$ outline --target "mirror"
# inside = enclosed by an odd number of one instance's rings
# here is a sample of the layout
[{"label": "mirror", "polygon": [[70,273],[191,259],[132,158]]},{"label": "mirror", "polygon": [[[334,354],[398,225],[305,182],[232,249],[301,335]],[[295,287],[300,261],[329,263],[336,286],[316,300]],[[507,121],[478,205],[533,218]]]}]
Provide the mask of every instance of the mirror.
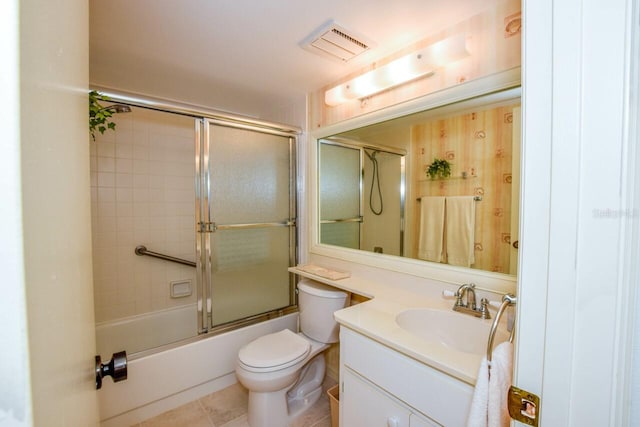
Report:
[{"label": "mirror", "polygon": [[[517,268],[520,141],[520,92],[517,88],[430,109],[318,138],[317,167],[318,175],[318,236],[320,244],[500,273],[515,275]],[[442,176],[437,175],[438,167],[450,170]]]}]

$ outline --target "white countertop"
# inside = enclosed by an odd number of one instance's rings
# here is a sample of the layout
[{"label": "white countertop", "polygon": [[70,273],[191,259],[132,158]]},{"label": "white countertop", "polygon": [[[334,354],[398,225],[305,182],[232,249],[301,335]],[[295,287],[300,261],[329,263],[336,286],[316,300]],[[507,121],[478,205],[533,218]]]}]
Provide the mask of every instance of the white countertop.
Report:
[{"label": "white countertop", "polygon": [[[405,310],[415,308],[427,308],[451,310],[455,300],[434,297],[402,289],[398,284],[386,285],[353,277],[337,280],[326,279],[293,267],[289,271],[344,290],[371,298],[371,300],[337,311],[334,316],[340,324],[366,336],[399,352],[471,385],[475,385],[478,369],[483,355],[461,352],[438,343],[426,341],[401,328],[395,321],[397,315]],[[476,319],[480,322],[486,322],[490,325],[492,320]]]}]

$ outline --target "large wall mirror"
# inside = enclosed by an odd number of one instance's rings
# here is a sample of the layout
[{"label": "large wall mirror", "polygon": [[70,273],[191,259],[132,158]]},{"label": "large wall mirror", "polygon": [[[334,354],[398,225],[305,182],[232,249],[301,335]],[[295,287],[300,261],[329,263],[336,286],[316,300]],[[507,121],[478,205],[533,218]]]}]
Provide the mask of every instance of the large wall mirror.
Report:
[{"label": "large wall mirror", "polygon": [[[331,249],[363,252],[370,263],[377,257],[400,257],[440,268],[471,269],[507,277],[517,275],[520,148],[520,88],[514,88],[451,103],[442,102],[437,107],[317,137],[317,150],[313,159],[317,173],[316,249],[326,248],[319,253],[330,253]],[[443,175],[436,174],[438,167],[449,170]]]}]

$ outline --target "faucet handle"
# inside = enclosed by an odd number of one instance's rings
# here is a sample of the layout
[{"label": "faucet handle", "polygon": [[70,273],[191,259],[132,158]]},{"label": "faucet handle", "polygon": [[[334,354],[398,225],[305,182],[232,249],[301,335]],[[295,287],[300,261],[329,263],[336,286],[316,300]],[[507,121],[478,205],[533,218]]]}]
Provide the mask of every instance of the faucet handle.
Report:
[{"label": "faucet handle", "polygon": [[488,299],[486,298],[482,298],[481,301],[480,314],[481,312],[480,317],[483,319],[491,319],[490,310],[489,312],[488,306],[490,303]]},{"label": "faucet handle", "polygon": [[443,290],[442,292],[442,296],[445,298],[452,298],[457,297],[457,293],[453,291],[447,290]]}]

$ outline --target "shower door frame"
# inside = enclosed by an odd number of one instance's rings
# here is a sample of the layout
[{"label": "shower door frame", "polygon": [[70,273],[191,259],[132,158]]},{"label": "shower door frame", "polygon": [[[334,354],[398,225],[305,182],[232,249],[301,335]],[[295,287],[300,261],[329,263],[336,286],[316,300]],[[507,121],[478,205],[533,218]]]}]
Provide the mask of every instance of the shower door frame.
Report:
[{"label": "shower door frame", "polygon": [[295,266],[297,259],[297,176],[296,158],[297,133],[279,128],[267,127],[249,122],[239,122],[210,117],[204,117],[196,122],[196,150],[197,154],[196,175],[196,234],[196,252],[198,268],[197,285],[198,334],[214,332],[218,333],[281,316],[297,311],[297,304],[295,290],[295,276],[289,273],[289,305],[266,312],[257,314],[219,325],[213,326],[213,306],[212,299],[213,285],[211,264],[212,254],[211,236],[218,228],[211,218],[210,133],[210,125],[222,126],[288,138],[289,148],[289,218],[281,223],[262,223],[227,225],[223,227],[242,229],[242,228],[289,227],[289,267]]},{"label": "shower door frame", "polygon": [[203,190],[208,188],[209,183],[204,181],[201,172],[205,160],[203,151],[205,134],[204,129],[205,121],[213,122],[242,129],[289,137],[290,162],[289,166],[290,182],[290,203],[289,264],[294,267],[297,260],[297,149],[298,136],[303,132],[299,127],[255,119],[208,109],[151,98],[143,98],[139,96],[96,86],[91,88],[97,90],[108,97],[110,102],[190,117],[194,119],[195,132],[194,151],[196,173],[194,177],[195,188],[196,222],[194,229],[196,236],[196,269],[197,327],[193,336],[135,353],[131,359],[142,357],[202,339],[207,337],[271,319],[284,316],[298,311],[295,289],[295,275],[289,272],[289,306],[248,317],[214,327],[207,323],[211,310],[203,310],[206,306],[203,271],[212,267],[207,264],[201,240],[208,233],[200,232],[200,227],[208,227],[202,220],[205,216],[203,210],[209,207],[202,205],[201,196]]},{"label": "shower door frame", "polygon": [[407,182],[406,179],[406,158],[407,154],[405,150],[353,140],[341,137],[330,136],[318,139],[318,173],[320,173],[320,167],[321,157],[320,152],[322,144],[337,146],[357,150],[359,150],[360,171],[359,194],[359,218],[354,218],[334,220],[324,220],[321,218],[320,205],[320,192],[318,192],[318,242],[322,243],[320,234],[322,224],[341,222],[359,222],[359,250],[363,244],[364,208],[364,150],[369,149],[400,156],[400,182],[402,190],[400,191],[399,230],[399,246],[400,256],[404,256],[405,241],[406,207]]}]

